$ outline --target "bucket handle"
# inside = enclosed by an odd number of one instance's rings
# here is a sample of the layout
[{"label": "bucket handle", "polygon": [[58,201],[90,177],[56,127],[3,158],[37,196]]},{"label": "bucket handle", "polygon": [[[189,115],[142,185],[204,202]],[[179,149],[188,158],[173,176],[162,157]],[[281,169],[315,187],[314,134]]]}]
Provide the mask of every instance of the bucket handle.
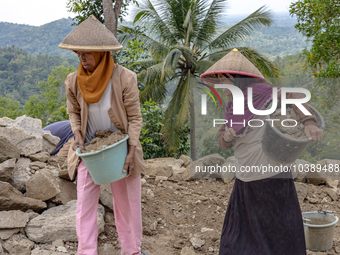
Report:
[{"label": "bucket handle", "polygon": [[[326,216],[327,213],[332,214],[333,212],[332,211],[319,209],[317,212],[323,214],[325,214]],[[335,216],[335,213],[334,214]]]},{"label": "bucket handle", "polygon": [[305,221],[307,223],[311,221],[310,219],[303,217],[303,221]]}]

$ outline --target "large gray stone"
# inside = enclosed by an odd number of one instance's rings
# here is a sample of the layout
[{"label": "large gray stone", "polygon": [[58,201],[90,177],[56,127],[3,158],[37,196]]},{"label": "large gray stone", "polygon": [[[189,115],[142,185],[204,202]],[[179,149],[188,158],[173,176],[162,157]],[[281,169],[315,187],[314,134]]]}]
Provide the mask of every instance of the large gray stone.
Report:
[{"label": "large gray stone", "polygon": [[100,200],[102,204],[103,204],[112,210],[113,210],[113,197],[111,189],[110,184],[104,184],[106,185],[101,185],[100,190]]},{"label": "large gray stone", "polygon": [[16,160],[15,158],[7,160],[6,161],[0,164],[0,181],[3,181],[8,182],[11,177],[15,166]]},{"label": "large gray stone", "polygon": [[20,228],[15,228],[11,229],[0,229],[0,239],[2,240],[6,240],[8,239],[13,235],[19,232],[20,230]]},{"label": "large gray stone", "polygon": [[19,158],[20,156],[20,152],[18,148],[8,139],[1,134],[0,137],[0,163],[5,161],[11,158]]},{"label": "large gray stone", "polygon": [[12,255],[30,255],[32,248],[33,250],[34,244],[32,241],[28,240],[26,236],[22,234],[16,234],[3,243],[3,247]]},{"label": "large gray stone", "polygon": [[0,181],[0,211],[3,210],[21,210],[25,211],[29,209],[36,210],[40,210],[46,208],[46,203],[43,202],[43,201],[26,197],[18,190],[8,183]]},{"label": "large gray stone", "polygon": [[[51,208],[45,211],[39,216],[31,220],[27,225],[25,229],[27,235],[29,239],[35,242],[39,242],[43,243],[52,242],[59,239],[64,241],[77,241],[76,228],[75,223],[76,199],[66,204]],[[97,216],[98,228],[99,233],[104,232],[104,215],[105,211],[103,206],[99,205],[98,210]]]},{"label": "large gray stone", "polygon": [[46,163],[38,161],[33,161],[35,162],[31,162],[29,166],[30,166],[31,169],[37,170],[42,169],[46,167]]},{"label": "large gray stone", "polygon": [[50,158],[50,153],[45,151],[41,152],[38,152],[40,153],[34,154],[29,156],[32,161],[36,161],[45,162]]},{"label": "large gray stone", "polygon": [[297,159],[295,162],[295,166],[291,168],[291,170],[294,181],[298,182],[302,182],[302,183],[306,182],[306,171],[308,167],[309,169],[311,164],[308,161],[300,159]]},{"label": "large gray stone", "polygon": [[192,161],[190,157],[185,155],[181,155],[180,157],[181,161],[182,159],[184,163],[183,162],[183,167],[185,167],[185,168],[190,165],[191,161]]},{"label": "large gray stone", "polygon": [[28,214],[18,210],[12,210],[10,211],[0,211],[0,229],[16,228],[20,228],[25,227],[29,219]]},{"label": "large gray stone", "polygon": [[184,165],[184,161],[181,159],[177,159],[169,157],[170,158],[157,158],[145,160],[145,170],[144,175],[155,176],[162,176],[169,177],[173,174],[174,170],[176,172],[180,171],[181,167]]},{"label": "large gray stone", "polygon": [[30,166],[30,162],[31,162],[29,158],[19,158],[16,164],[11,177],[9,181],[10,184],[17,189],[22,192],[25,192],[26,190],[26,183],[31,176],[30,169],[29,164]]},{"label": "large gray stone", "polygon": [[77,199],[77,193],[76,184],[74,184],[74,183],[57,177],[57,182],[60,192],[54,197],[51,200],[56,203],[61,204],[66,204],[71,201]]},{"label": "large gray stone", "polygon": [[302,203],[306,197],[308,192],[308,185],[304,183],[294,182],[299,202]]},{"label": "large gray stone", "polygon": [[228,183],[235,178],[236,174],[236,172],[239,168],[240,166],[237,159],[236,160],[235,156],[230,156],[232,157],[228,157],[226,161],[223,165],[222,167],[222,171],[221,175],[224,183]]},{"label": "large gray stone", "polygon": [[42,125],[41,120],[28,117],[25,115],[15,119],[14,121],[7,118],[6,119],[2,118],[0,121],[0,134],[16,146],[17,150],[19,150],[21,155],[28,156],[35,154],[42,151],[46,151],[49,153],[54,150],[60,139],[51,135],[49,131],[42,131]]},{"label": "large gray stone", "polygon": [[52,135],[50,131],[43,131],[43,137],[42,150],[49,153],[53,152],[55,149],[57,144],[59,143],[60,139],[61,138]]},{"label": "large gray stone", "polygon": [[56,196],[60,191],[58,183],[55,176],[47,169],[45,169],[40,171],[35,174],[27,181],[26,188],[26,196],[32,198],[38,199],[44,201],[48,200]]},{"label": "large gray stone", "polygon": [[10,123],[5,127],[0,127],[0,133],[14,144],[16,145],[21,154],[26,156],[37,153],[42,150],[42,143],[43,137],[41,120],[28,117],[24,115],[25,116],[18,117],[14,122]]},{"label": "large gray stone", "polygon": [[340,160],[328,159],[324,159],[322,160],[318,161],[314,164],[317,166],[320,165],[322,169],[326,170],[324,171],[323,171],[325,179],[340,179]]}]

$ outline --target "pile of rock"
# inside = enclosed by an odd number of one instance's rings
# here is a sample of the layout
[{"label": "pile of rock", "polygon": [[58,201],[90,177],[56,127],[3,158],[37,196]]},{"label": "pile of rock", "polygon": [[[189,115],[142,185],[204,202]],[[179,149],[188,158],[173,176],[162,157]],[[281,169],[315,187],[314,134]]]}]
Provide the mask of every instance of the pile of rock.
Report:
[{"label": "pile of rock", "polygon": [[[59,138],[54,136],[48,131],[42,131],[42,121],[25,116],[21,116],[14,120],[5,117],[0,119],[0,254],[18,254],[22,255],[35,254],[64,254],[68,252],[66,247],[60,243],[77,241],[75,226],[76,186],[73,182],[60,178],[61,166],[65,159],[49,156],[59,142]],[[98,211],[98,220],[100,228],[103,232],[104,226],[104,209],[101,205]],[[50,244],[46,252],[39,248]],[[57,247],[51,244],[58,240]]]}]

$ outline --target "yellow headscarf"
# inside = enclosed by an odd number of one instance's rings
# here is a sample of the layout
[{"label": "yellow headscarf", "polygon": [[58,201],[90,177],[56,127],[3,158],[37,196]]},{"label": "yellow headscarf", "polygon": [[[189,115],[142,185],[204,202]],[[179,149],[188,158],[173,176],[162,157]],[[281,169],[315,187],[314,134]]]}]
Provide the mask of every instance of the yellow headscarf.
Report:
[{"label": "yellow headscarf", "polygon": [[82,95],[82,96],[86,103],[90,104],[98,102],[102,96],[107,86],[110,79],[111,79],[114,66],[114,62],[112,57],[108,51],[106,52],[92,52],[95,58],[96,64],[99,63],[96,68],[95,71],[91,72],[84,69],[81,63],[79,65],[77,75],[77,80],[78,86]]}]

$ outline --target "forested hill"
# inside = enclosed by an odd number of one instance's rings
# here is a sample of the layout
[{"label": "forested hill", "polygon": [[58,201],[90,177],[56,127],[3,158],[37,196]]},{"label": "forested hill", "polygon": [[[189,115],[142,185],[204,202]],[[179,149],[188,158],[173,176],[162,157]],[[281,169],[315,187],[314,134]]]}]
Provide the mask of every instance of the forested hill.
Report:
[{"label": "forested hill", "polygon": [[40,53],[44,54],[64,56],[72,54],[73,52],[57,48],[59,44],[64,38],[74,27],[70,26],[73,22],[71,18],[65,19],[66,18],[54,21],[38,27],[4,22],[0,22],[0,47],[11,46],[13,45],[22,49],[31,55],[36,55]]},{"label": "forested hill", "polygon": [[[71,18],[66,19],[61,19],[38,27],[34,26],[22,25],[4,22],[0,22],[0,47],[11,46],[13,45],[22,49],[30,55],[36,55],[40,53],[44,54],[64,56],[72,53],[71,51],[63,50],[58,48],[59,44],[70,31],[75,27],[71,26],[73,22]],[[262,29],[260,32],[257,32],[243,43],[234,46],[250,46],[272,57],[276,56],[293,55],[299,53],[306,45],[305,40],[302,35],[297,32],[294,27],[296,20],[289,16],[288,12],[276,13],[272,15],[274,23],[271,27]],[[223,23],[230,27],[245,18],[245,15],[231,15],[227,14]]]}]

